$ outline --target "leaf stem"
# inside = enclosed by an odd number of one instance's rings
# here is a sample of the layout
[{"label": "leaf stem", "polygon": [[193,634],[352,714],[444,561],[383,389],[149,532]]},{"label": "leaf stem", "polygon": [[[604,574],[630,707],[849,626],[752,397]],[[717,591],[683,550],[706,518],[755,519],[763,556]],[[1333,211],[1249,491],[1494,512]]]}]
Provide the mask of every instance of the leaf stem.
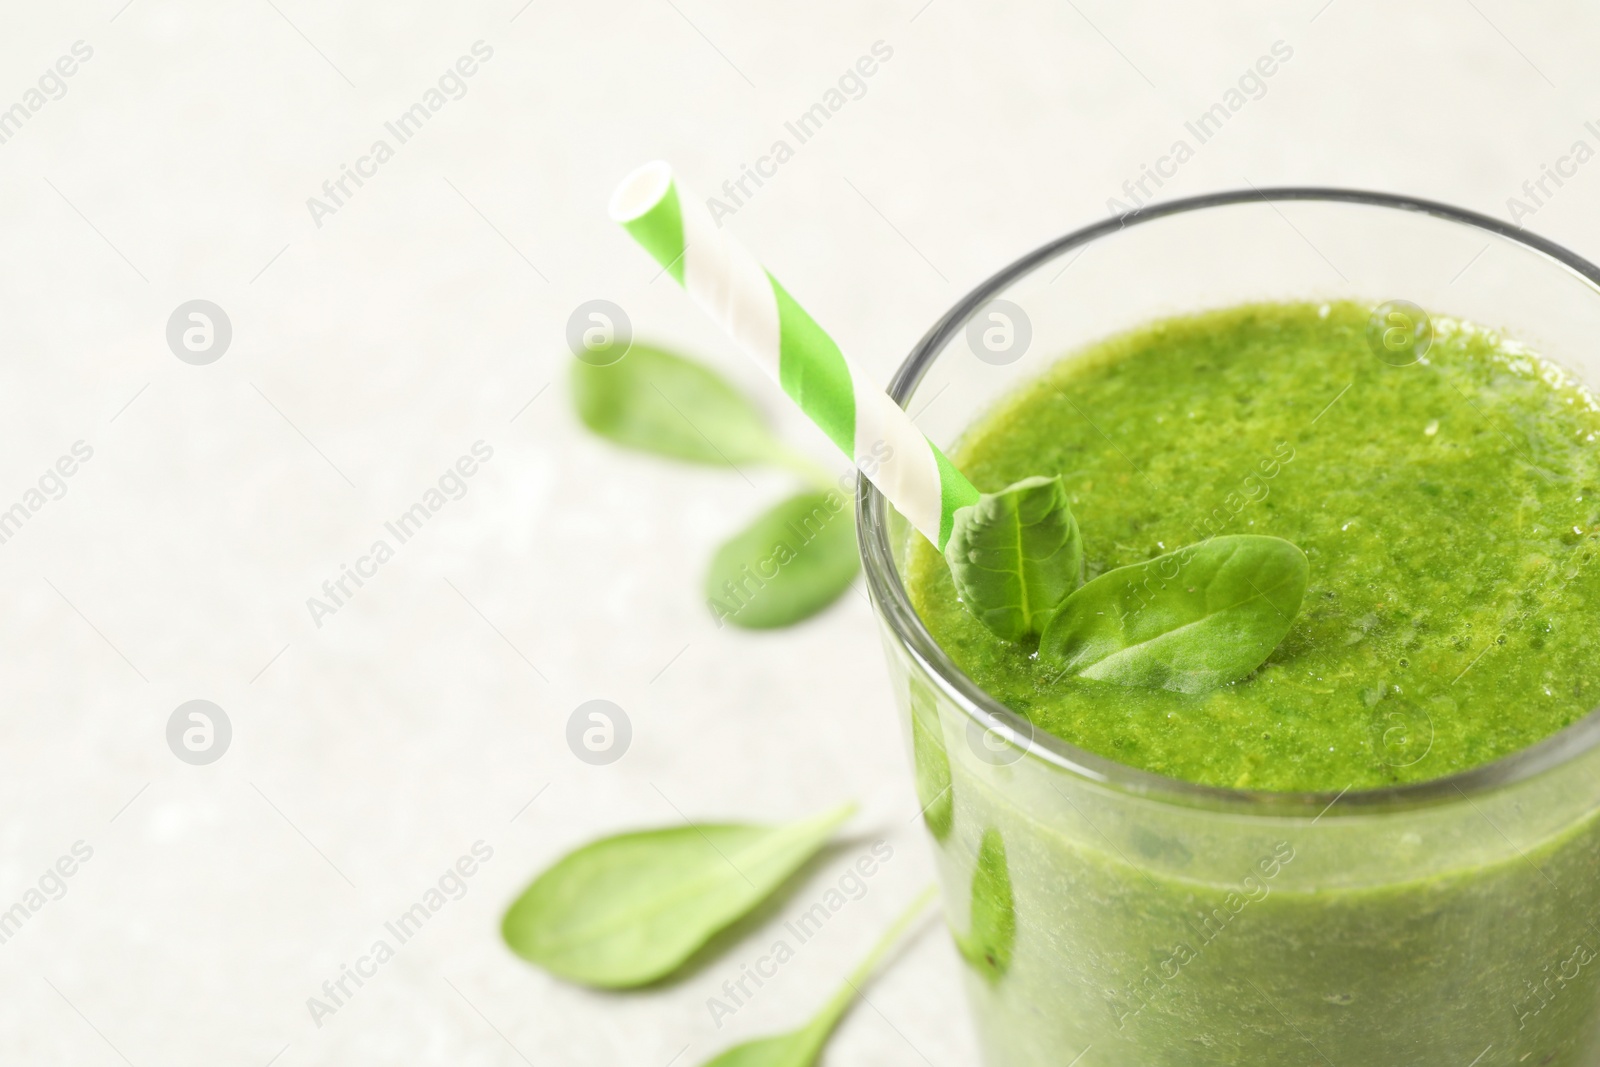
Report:
[{"label": "leaf stem", "polygon": [[900,915],[846,979],[841,987],[819,1012],[808,1027],[819,1040],[831,1032],[887,952],[898,942],[908,928],[937,894],[937,886],[929,885]]}]

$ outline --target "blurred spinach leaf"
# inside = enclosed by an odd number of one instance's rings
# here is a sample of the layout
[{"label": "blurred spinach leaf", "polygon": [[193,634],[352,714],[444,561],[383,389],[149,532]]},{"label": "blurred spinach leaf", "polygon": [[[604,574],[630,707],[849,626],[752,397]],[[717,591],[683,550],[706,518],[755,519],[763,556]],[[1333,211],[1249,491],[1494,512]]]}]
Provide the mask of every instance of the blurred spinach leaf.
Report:
[{"label": "blurred spinach leaf", "polygon": [[883,956],[899,939],[937,892],[932,886],[921,894],[880,939],[834,995],[807,1024],[794,1031],[746,1042],[728,1049],[707,1062],[703,1067],[810,1067],[816,1062],[833,1031]]},{"label": "blurred spinach leaf", "polygon": [[648,984],[676,970],[714,935],[754,909],[813,856],[855,808],[847,804],[820,815],[784,825],[709,824],[626,833],[604,838],[572,851],[536,878],[509,908],[502,921],[502,938],[518,955],[572,982],[615,990]]},{"label": "blurred spinach leaf", "polygon": [[804,491],[776,505],[722,545],[714,555],[704,581],[708,604],[719,626],[725,621],[749,629],[764,629],[792,625],[824,609],[848,588],[860,568],[851,506],[836,491]]},{"label": "blurred spinach leaf", "polygon": [[574,360],[571,382],[574,402],[580,419],[592,431],[622,446],[692,462],[723,466],[769,463],[790,464],[794,457],[773,435],[764,418],[746,397],[716,372],[698,363],[654,347],[635,343],[622,360],[602,367]]}]

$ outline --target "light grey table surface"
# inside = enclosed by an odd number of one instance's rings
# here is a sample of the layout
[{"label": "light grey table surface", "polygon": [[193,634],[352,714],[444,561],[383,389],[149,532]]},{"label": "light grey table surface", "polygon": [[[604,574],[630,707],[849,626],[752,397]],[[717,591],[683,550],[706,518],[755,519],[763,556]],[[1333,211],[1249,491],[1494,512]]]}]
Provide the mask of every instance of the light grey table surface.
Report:
[{"label": "light grey table surface", "polygon": [[[666,156],[708,191],[756,160],[877,41],[893,55],[728,223],[880,381],[942,310],[990,272],[1042,240],[1091,221],[1277,41],[1294,55],[1160,191],[1162,198],[1254,183],[1355,185],[1433,196],[1495,215],[1579,140],[1600,148],[1596,11],[1576,2],[1305,0],[1276,5],[940,0],[743,4],[703,1],[310,4],[305,0],[77,0],[55,5],[5,3],[0,48],[0,134],[0,510],[18,502],[80,440],[93,454],[1,544],[0,910],[22,901],[29,917],[0,946],[0,1061],[45,1064],[698,1064],[726,1043],[797,1023],[930,874],[872,616],[859,587],[814,622],[772,635],[715,628],[699,596],[700,569],[714,545],[791,485],[779,474],[696,469],[620,451],[584,434],[567,402],[564,323],[580,301],[603,296],[626,307],[639,335],[696,352],[760,397],[790,440],[825,464],[842,462],[603,214],[608,189],[637,162]],[[533,873],[574,845],[610,830],[696,818],[786,819],[852,797],[863,802],[843,845],[737,946],[678,984],[631,997],[596,995],[561,984],[510,956],[496,935],[501,909]],[[827,1063],[958,1066],[977,1057],[949,939],[930,927],[842,1026]],[[705,1004],[875,838],[893,846],[893,861],[735,1016],[715,1024]],[[314,622],[308,603],[479,440],[493,457],[335,613]],[[314,1020],[306,1005],[478,841],[493,857],[333,1014]],[[1600,253],[1599,164],[1586,164],[1521,222],[1582,252]],[[596,697],[625,708],[635,735],[623,760],[596,768],[573,758],[563,738],[573,708]],[[190,299],[213,300],[232,321],[232,344],[215,363],[190,366],[168,350],[167,318]],[[191,767],[168,750],[167,719],[193,698],[224,708],[233,739],[216,763]],[[492,54],[405,144],[385,130],[480,40]],[[381,139],[394,151],[329,212],[307,205]],[[93,855],[34,911],[28,893],[76,842]],[[82,41],[71,78],[40,78]]]}]

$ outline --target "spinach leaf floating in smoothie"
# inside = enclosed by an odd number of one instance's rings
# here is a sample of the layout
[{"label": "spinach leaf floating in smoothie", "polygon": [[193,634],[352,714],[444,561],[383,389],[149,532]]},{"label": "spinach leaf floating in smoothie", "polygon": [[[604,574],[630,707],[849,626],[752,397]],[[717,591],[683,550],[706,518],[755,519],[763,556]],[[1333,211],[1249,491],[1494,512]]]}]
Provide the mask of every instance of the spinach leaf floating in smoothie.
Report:
[{"label": "spinach leaf floating in smoothie", "polygon": [[715,935],[761,903],[821,848],[835,829],[855,810],[848,804],[817,816],[781,826],[727,824],[695,825],[621,834],[595,841],[572,852],[536,878],[506,912],[502,924],[503,939],[519,955],[570,981],[601,988],[630,988],[656,981],[678,968]]},{"label": "spinach leaf floating in smoothie", "polygon": [[983,831],[970,889],[969,928],[966,934],[954,933],[957,948],[967,963],[991,982],[997,982],[1009,969],[1015,942],[1016,924],[1013,895],[1004,842],[998,830],[991,828]]},{"label": "spinach leaf floating in smoothie", "polygon": [[1198,693],[1236,681],[1258,668],[1287,634],[1310,580],[1306,554],[1285,539],[1252,535],[1222,536],[1101,575],[1068,597],[1041,639],[1040,658],[1069,674],[1117,684]]},{"label": "spinach leaf floating in smoothie", "polygon": [[1285,635],[1305,593],[1309,572],[1306,557],[1296,546],[1279,538],[1249,535],[1215,537],[1140,564],[1113,570],[1080,587],[1084,556],[1083,541],[1061,478],[1028,477],[955,513],[952,533],[944,554],[963,605],[993,633],[1010,642],[1038,634],[1040,660],[1070,674],[1118,684],[1197,693],[1236,681],[1260,666]]},{"label": "spinach leaf floating in smoothie", "polygon": [[809,1067],[816,1062],[830,1036],[879,962],[936,894],[936,888],[930,886],[906,909],[830,999],[808,1023],[796,1030],[743,1043],[725,1051],[706,1063],[703,1067]]},{"label": "spinach leaf floating in smoothie", "polygon": [[924,681],[913,674],[910,680],[910,715],[915,787],[924,822],[936,840],[943,841],[952,829],[954,818],[954,802],[952,776],[935,694]]},{"label": "spinach leaf floating in smoothie", "polygon": [[967,608],[996,635],[1011,641],[1042,633],[1058,606],[1081,582],[1083,563],[1082,537],[1069,505],[1062,478],[1028,477],[997,493],[982,494],[977,504],[955,511],[952,532],[944,552],[957,588]]}]

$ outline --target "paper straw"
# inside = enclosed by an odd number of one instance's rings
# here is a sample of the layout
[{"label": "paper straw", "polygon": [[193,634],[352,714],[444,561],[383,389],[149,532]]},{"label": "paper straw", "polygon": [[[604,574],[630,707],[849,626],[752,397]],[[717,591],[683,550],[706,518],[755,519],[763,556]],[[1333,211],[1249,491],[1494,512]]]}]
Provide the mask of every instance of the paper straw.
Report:
[{"label": "paper straw", "polygon": [[918,530],[942,551],[950,536],[955,510],[976,503],[980,494],[891,398],[845,359],[837,345],[758,262],[710,217],[701,200],[686,191],[665,162],[650,162],[625,178],[612,196],[609,213],[680,283],[694,301],[760,365]]}]

